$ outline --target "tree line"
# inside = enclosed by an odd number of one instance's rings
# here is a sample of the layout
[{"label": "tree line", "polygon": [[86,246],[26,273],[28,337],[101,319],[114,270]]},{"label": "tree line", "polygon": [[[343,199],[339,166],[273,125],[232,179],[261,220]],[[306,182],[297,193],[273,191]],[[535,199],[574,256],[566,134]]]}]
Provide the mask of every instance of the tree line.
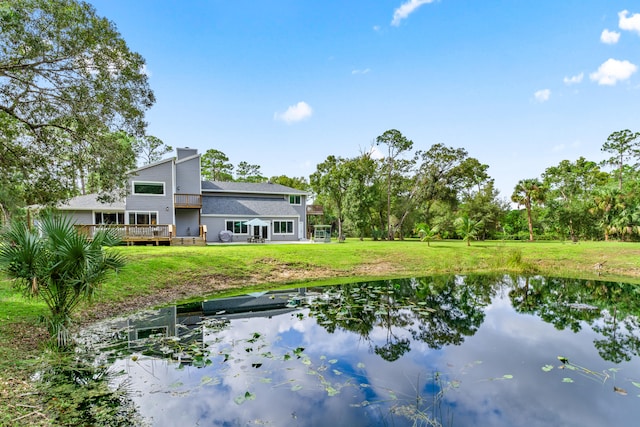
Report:
[{"label": "tree line", "polygon": [[[428,241],[434,238],[463,238],[468,244],[475,239],[543,239],[638,240],[640,233],[640,133],[627,130],[613,132],[603,144],[602,151],[612,156],[600,163],[581,157],[574,161],[566,160],[546,169],[539,177],[520,180],[515,186],[509,200],[501,199],[488,172],[489,166],[468,155],[465,149],[435,144],[425,151],[413,151],[413,142],[397,130],[391,129],[378,136],[375,143],[385,155],[380,159],[373,158],[371,149],[352,158],[329,156],[310,177],[310,188],[315,196],[315,202],[324,205],[326,220],[336,225],[338,236],[348,235],[361,238],[392,239],[416,236]],[[519,209],[512,209],[510,202],[516,203]]]}]

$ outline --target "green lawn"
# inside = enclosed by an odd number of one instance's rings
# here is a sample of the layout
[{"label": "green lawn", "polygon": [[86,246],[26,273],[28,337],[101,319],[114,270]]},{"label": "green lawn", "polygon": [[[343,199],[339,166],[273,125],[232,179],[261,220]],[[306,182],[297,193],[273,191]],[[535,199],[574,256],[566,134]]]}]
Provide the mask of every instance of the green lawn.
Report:
[{"label": "green lawn", "polygon": [[[409,277],[443,273],[456,273],[497,271],[567,277],[621,281],[640,284],[640,243],[602,242],[583,242],[575,244],[567,242],[472,242],[471,247],[460,241],[433,241],[429,244],[414,240],[386,242],[350,240],[344,243],[314,244],[217,245],[203,247],[118,247],[128,259],[128,265],[116,275],[112,276],[92,304],[83,307],[76,317],[79,323],[137,309],[206,295],[239,292],[251,287],[279,287],[311,281],[326,284],[369,278]],[[47,425],[38,408],[38,397],[32,394],[28,380],[34,369],[34,362],[43,351],[46,335],[37,318],[47,309],[40,301],[25,299],[11,287],[11,283],[3,277],[0,281],[0,391],[0,425]],[[603,263],[602,270],[594,267]]]}]

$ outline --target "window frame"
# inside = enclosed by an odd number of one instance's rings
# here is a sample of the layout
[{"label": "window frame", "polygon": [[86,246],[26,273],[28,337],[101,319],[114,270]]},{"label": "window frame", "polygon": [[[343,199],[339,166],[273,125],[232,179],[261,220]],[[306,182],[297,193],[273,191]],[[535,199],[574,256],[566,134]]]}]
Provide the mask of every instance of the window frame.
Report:
[{"label": "window frame", "polygon": [[[162,181],[132,181],[132,186],[131,190],[133,195],[152,196],[166,196],[166,183]],[[136,185],[147,185],[149,186],[158,185],[162,187],[162,193],[154,193],[136,192]]]},{"label": "window frame", "polygon": [[[249,233],[249,226],[245,223],[249,220],[225,220],[225,230],[230,231],[235,235],[248,235]],[[239,225],[239,232],[235,231],[235,225]]]},{"label": "window frame", "polygon": [[[272,220],[272,233],[275,235],[295,235],[295,225],[293,220]],[[286,224],[284,233],[282,231],[282,223]],[[289,223],[290,225],[291,231],[289,231]]]},{"label": "window frame", "polygon": [[[126,216],[124,211],[94,211],[93,214],[94,225],[124,225]],[[116,215],[116,222],[104,222],[104,215]],[[101,219],[100,221],[97,221],[96,215],[100,215]]]},{"label": "window frame", "polygon": [[298,206],[302,204],[302,196],[300,195],[289,195],[289,204]]},{"label": "window frame", "polygon": [[[125,219],[129,222],[126,223],[129,225],[157,225],[158,221],[159,211],[148,211],[132,210],[127,212]],[[148,215],[149,219],[148,223],[137,223],[138,215]],[[131,223],[131,215],[134,215],[135,222]],[[155,217],[155,223],[154,220],[154,215]]]}]

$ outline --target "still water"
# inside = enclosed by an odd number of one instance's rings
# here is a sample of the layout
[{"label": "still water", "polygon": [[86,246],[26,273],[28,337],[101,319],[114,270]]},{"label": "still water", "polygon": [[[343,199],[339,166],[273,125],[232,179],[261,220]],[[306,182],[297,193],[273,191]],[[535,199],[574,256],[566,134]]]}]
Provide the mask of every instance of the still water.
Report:
[{"label": "still water", "polygon": [[122,376],[143,417],[153,426],[573,426],[640,426],[640,287],[630,284],[535,277],[475,275],[399,279],[326,287],[295,288],[175,306],[107,322],[85,332],[84,338]]}]

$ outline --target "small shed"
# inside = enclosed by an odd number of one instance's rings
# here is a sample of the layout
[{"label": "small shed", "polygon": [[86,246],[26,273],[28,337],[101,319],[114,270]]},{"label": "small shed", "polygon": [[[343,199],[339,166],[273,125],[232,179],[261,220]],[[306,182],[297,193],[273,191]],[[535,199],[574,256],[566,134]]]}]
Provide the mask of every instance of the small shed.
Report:
[{"label": "small shed", "polygon": [[314,242],[325,242],[323,243],[331,242],[331,225],[314,225],[314,233],[313,238]]}]

